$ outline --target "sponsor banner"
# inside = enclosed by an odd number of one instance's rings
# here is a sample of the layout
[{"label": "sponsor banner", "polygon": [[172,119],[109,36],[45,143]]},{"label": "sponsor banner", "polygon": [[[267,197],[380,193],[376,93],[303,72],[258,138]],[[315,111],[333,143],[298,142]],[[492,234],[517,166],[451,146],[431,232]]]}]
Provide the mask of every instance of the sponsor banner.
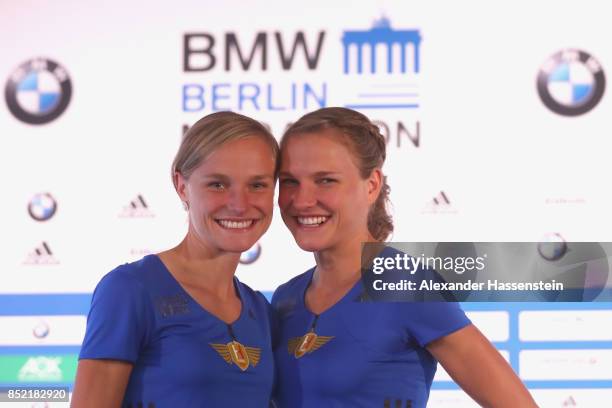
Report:
[{"label": "sponsor banner", "polygon": [[[523,311],[519,313],[519,337],[521,341],[612,341],[612,310],[582,310],[576,311],[568,310],[566,311]],[[603,330],[603,328],[608,328],[608,330]]]},{"label": "sponsor banner", "polygon": [[519,352],[519,357],[520,377],[524,380],[612,380],[612,349],[586,349],[576,350],[560,349],[558,350],[523,350]]},{"label": "sponsor banner", "polygon": [[[205,114],[229,108],[265,122],[279,138],[287,125],[309,110],[336,105],[358,109],[374,120],[387,139],[387,158],[384,169],[390,185],[396,240],[538,240],[545,231],[560,231],[572,241],[610,240],[610,191],[596,177],[608,173],[611,98],[604,89],[612,52],[606,31],[610,31],[604,2],[586,1],[579,7],[557,7],[552,20],[550,5],[525,3],[502,8],[495,4],[477,4],[483,18],[467,13],[464,1],[445,5],[445,15],[466,17],[441,19],[438,7],[430,2],[391,1],[380,4],[355,0],[347,16],[346,4],[315,0],[294,19],[294,4],[272,0],[265,11],[257,4],[243,3],[239,14],[230,6],[211,7],[212,2],[188,0],[182,4],[108,1],[98,10],[76,2],[39,2],[36,8],[0,6],[0,23],[6,32],[2,64],[4,97],[0,108],[4,175],[18,168],[18,181],[7,183],[1,215],[4,271],[0,286],[0,315],[86,314],[90,295],[101,277],[116,266],[171,247],[181,241],[187,228],[186,217],[169,179],[169,167],[184,130]],[[539,306],[505,304],[490,307],[509,311],[496,328],[490,315],[473,320],[491,340],[511,339],[499,346],[509,350],[516,370],[519,349],[549,344],[524,345],[520,341],[582,341],[609,338],[608,319],[587,317],[564,323],[529,316],[517,331],[518,309]],[[269,291],[314,265],[312,254],[299,249],[277,213],[269,231],[241,257],[236,276],[252,287]],[[560,269],[561,242],[556,248],[506,263],[522,274],[520,260],[552,265],[570,281],[576,278],[596,287],[586,296],[564,297],[557,291],[535,291],[546,300],[612,300],[596,290],[607,275],[598,260],[576,262],[575,269]],[[40,326],[34,329],[42,342],[51,342],[58,331]],[[43,37],[30,34],[32,23],[51,22]],[[508,56],[517,44],[517,31],[522,39],[520,56]],[[111,35],[99,36],[109,21],[114,21]],[[531,282],[569,282],[549,276]],[[550,303],[543,308],[568,308],[562,303]],[[485,302],[467,305],[489,310]],[[548,21],[546,36],[541,35],[543,21]],[[555,171],[554,177],[543,177],[544,170]],[[452,33],[462,33],[458,47]],[[147,19],[141,20],[143,7],[148,7]],[[572,343],[567,348],[588,347]]]},{"label": "sponsor banner", "polygon": [[[552,34],[547,40],[530,44],[522,61],[475,69],[502,59],[513,28],[498,20],[491,35],[503,40],[500,47],[481,52],[477,36],[464,42],[466,53],[458,56],[446,33],[464,29],[458,22],[440,22],[427,4],[393,3],[379,9],[356,3],[349,20],[307,11],[299,21],[261,14],[255,6],[245,14],[259,17],[238,23],[227,24],[230,9],[221,7],[213,13],[201,2],[178,8],[163,6],[151,14],[164,24],[140,25],[141,36],[133,36],[133,24],[118,25],[113,38],[91,38],[92,30],[113,9],[111,0],[108,9],[94,18],[87,9],[58,13],[65,5],[54,5],[23,16],[18,10],[4,10],[5,29],[25,37],[24,24],[32,15],[54,13],[63,16],[76,15],[83,42],[100,41],[97,53],[83,60],[71,45],[74,39],[62,30],[49,31],[44,44],[33,38],[22,48],[8,47],[4,58],[5,90],[3,131],[8,135],[4,151],[11,152],[7,169],[27,154],[34,165],[24,171],[25,182],[11,187],[11,196],[32,197],[26,221],[35,226],[22,240],[10,240],[6,253],[19,253],[16,276],[1,285],[5,292],[91,291],[100,277],[121,262],[173,245],[183,237],[183,214],[166,172],[183,131],[200,117],[216,110],[233,109],[266,122],[277,136],[303,113],[323,106],[338,105],[360,109],[378,124],[389,141],[385,171],[391,183],[396,239],[463,234],[518,236],[524,239],[552,227],[590,235],[607,230],[592,222],[607,213],[605,189],[583,182],[598,171],[605,148],[591,149],[589,159],[578,158],[579,166],[564,166],[565,158],[574,156],[577,140],[598,147],[600,129],[607,129],[605,88],[606,46],[597,35],[575,43],[580,49],[563,49]],[[272,289],[313,264],[310,255],[296,255],[289,269],[272,254],[298,251],[277,216],[262,244],[264,256],[239,272],[246,282],[259,289]],[[110,61],[131,61],[129,68],[105,70],[106,82],[123,91],[120,97],[97,79],[94,68]],[[534,200],[555,207],[581,202],[580,215],[547,217],[552,209],[537,210]],[[61,279],[29,279],[34,268],[61,264]],[[6,231],[22,231],[25,223],[9,201]],[[89,183],[81,182],[76,190],[67,169],[90,167]],[[85,274],[79,269],[97,247],[104,247],[107,256],[94,262]],[[134,55],[131,48],[115,46],[147,37],[142,54]],[[535,176],[543,168],[554,169],[562,174],[549,180]],[[156,98],[143,98],[160,77],[170,78],[163,86],[154,86]],[[560,107],[574,113],[589,111],[570,118],[553,112]],[[500,215],[510,209],[524,224]],[[128,21],[140,11],[136,6],[123,14]],[[102,195],[96,190],[110,182],[114,189]],[[475,177],[482,174],[484,188],[474,188]],[[70,152],[91,150],[97,154],[76,156]],[[100,111],[105,111],[109,120],[98,124]],[[534,15],[546,15],[546,10],[527,10]],[[478,222],[494,215],[497,223]],[[427,177],[417,177],[422,168],[428,168]],[[291,6],[277,2],[278,11]],[[113,166],[106,166],[107,157],[113,157]],[[58,157],[69,165],[56,166]],[[526,9],[512,11],[520,17]]]},{"label": "sponsor banner", "polygon": [[74,381],[78,360],[78,354],[64,354],[60,355],[0,355],[0,383],[8,383],[12,384],[23,383],[70,383]]},{"label": "sponsor banner", "polygon": [[567,242],[558,235],[549,241],[541,242],[476,242],[368,243],[363,246],[362,257],[362,279],[365,290],[365,297],[375,301],[404,301],[523,302],[581,302],[596,301],[603,302],[612,300],[612,285],[610,275],[612,244],[592,242]]},{"label": "sponsor banner", "polygon": [[472,311],[470,312],[465,312],[468,317],[479,330],[492,342],[506,342],[509,338],[509,313],[505,311],[484,311],[480,312]]},{"label": "sponsor banner", "polygon": [[427,406],[429,408],[477,408],[480,406],[472,400],[463,390],[431,390]]},{"label": "sponsor banner", "polygon": [[75,316],[0,316],[0,346],[30,346],[34,345],[49,346],[79,346],[83,340],[86,324],[86,316],[82,315]]},{"label": "sponsor banner", "polygon": [[542,408],[596,408],[600,408],[605,406],[605,401],[612,401],[612,389],[531,389],[530,391],[536,402]]}]

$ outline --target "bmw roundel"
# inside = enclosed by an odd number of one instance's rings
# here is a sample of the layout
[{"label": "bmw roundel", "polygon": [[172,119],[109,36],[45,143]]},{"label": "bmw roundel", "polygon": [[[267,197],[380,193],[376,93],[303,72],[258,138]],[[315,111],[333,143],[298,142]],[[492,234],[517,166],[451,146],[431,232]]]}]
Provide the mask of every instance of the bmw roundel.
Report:
[{"label": "bmw roundel", "polygon": [[40,193],[35,195],[30,201],[28,205],[28,213],[34,220],[39,221],[46,221],[50,219],[56,213],[57,209],[57,203],[51,194],[47,193]]},{"label": "bmw roundel", "polygon": [[261,246],[258,242],[246,251],[242,253],[239,260],[240,264],[248,265],[253,263],[260,257],[261,253]]},{"label": "bmw roundel", "polygon": [[544,104],[552,111],[558,114],[566,116],[575,116],[583,114],[591,110],[600,102],[605,90],[605,76],[602,67],[594,57],[583,51],[575,49],[565,49],[551,56],[541,67],[537,79],[537,87],[539,95]]},{"label": "bmw roundel", "polygon": [[32,333],[36,339],[42,339],[48,336],[50,332],[50,328],[48,324],[43,321],[41,321],[33,328]]},{"label": "bmw roundel", "polygon": [[65,68],[54,61],[43,58],[37,58],[25,62],[13,71],[6,84],[5,91],[5,99],[9,109],[16,118],[26,123],[36,125],[45,124],[59,117],[65,110],[70,102],[72,91],[71,81]]},{"label": "bmw roundel", "polygon": [[560,260],[563,256],[567,254],[568,248],[567,243],[561,235],[557,233],[550,233],[545,235],[544,239],[538,243],[537,250],[541,257],[548,261],[556,261]]}]

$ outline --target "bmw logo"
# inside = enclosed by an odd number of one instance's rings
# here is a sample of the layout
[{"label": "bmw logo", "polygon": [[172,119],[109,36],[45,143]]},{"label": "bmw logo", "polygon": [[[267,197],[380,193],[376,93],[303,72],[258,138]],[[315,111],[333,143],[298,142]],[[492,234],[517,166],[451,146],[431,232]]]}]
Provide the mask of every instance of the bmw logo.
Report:
[{"label": "bmw logo", "polygon": [[538,243],[537,249],[541,257],[548,261],[557,261],[563,257],[567,252],[567,243],[561,235],[557,233],[550,233],[546,234],[542,242]]},{"label": "bmw logo", "polygon": [[46,323],[41,321],[34,327],[32,332],[34,336],[38,339],[42,339],[48,336],[50,331],[49,327]]},{"label": "bmw logo", "polygon": [[602,98],[605,88],[605,76],[600,64],[594,57],[584,51],[573,49],[566,49],[553,55],[544,63],[539,72],[537,80],[537,87],[539,95],[544,104],[552,111],[558,114],[566,116],[575,116],[583,114],[594,108]]},{"label": "bmw logo", "polygon": [[241,254],[239,262],[242,264],[251,264],[253,263],[260,257],[261,253],[261,246],[258,242],[256,244],[246,251]]},{"label": "bmw logo", "polygon": [[26,123],[36,125],[48,123],[60,116],[66,109],[71,98],[72,90],[71,82],[67,72],[62,66],[51,60],[43,58],[37,58],[25,62],[13,71],[5,87],[5,98],[9,109],[16,118]]},{"label": "bmw logo", "polygon": [[50,219],[55,213],[57,209],[57,203],[53,197],[48,193],[39,193],[34,196],[30,201],[28,205],[28,213],[34,220],[39,221],[46,221]]}]

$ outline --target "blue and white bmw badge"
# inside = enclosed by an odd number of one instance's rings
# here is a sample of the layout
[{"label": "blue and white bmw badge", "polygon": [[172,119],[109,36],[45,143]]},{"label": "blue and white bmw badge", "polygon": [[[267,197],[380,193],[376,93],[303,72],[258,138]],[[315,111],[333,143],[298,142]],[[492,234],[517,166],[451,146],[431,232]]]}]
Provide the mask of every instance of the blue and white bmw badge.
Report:
[{"label": "blue and white bmw badge", "polygon": [[71,99],[72,89],[71,81],[65,68],[54,61],[43,58],[36,58],[25,62],[12,72],[6,84],[5,91],[5,99],[9,109],[16,118],[28,124],[39,125],[53,121],[65,111]]},{"label": "blue and white bmw badge", "polygon": [[583,51],[575,49],[566,49],[555,54],[546,61],[540,69],[537,80],[537,89],[542,102],[552,111],[558,114],[566,116],[575,116],[583,114],[593,109],[600,102],[605,90],[605,76],[602,67],[594,57]]}]

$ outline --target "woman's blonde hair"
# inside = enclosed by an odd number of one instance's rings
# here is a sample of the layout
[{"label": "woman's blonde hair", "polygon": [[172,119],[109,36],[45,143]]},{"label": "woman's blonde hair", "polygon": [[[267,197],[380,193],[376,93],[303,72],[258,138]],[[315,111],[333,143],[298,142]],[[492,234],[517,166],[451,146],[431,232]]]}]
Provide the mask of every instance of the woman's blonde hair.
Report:
[{"label": "woman's blonde hair", "polygon": [[276,165],[274,174],[276,179],[278,172],[279,145],[274,137],[263,124],[249,117],[233,112],[217,112],[206,116],[197,121],[185,134],[172,164],[171,172],[173,183],[177,188],[175,174],[180,173],[186,180],[193,172],[212,152],[225,143],[253,136],[262,138],[269,146],[274,157]]}]

